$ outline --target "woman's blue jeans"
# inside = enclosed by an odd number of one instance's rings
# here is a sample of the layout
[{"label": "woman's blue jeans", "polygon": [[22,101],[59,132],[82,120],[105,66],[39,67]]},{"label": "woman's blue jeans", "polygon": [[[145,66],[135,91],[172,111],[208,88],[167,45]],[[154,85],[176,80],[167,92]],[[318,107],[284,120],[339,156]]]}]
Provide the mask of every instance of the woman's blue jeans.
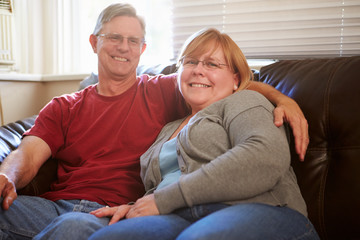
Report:
[{"label": "woman's blue jeans", "polygon": [[101,229],[91,236],[88,240],[97,240],[101,239],[112,240],[135,240],[158,239],[165,240],[169,239],[188,240],[237,240],[241,239],[248,240],[252,239],[261,240],[280,240],[284,239],[318,240],[319,238],[311,222],[304,216],[296,211],[286,207],[278,207],[262,204],[251,203],[229,206],[222,204],[214,204],[200,205],[195,207],[179,210],[172,214],[166,215],[150,216],[127,219]]},{"label": "woman's blue jeans", "polygon": [[[86,239],[97,230],[108,225],[109,218],[98,218],[88,213],[93,210],[100,208],[104,206],[97,203],[85,200],[61,200],[54,202],[43,198],[28,196],[18,196],[9,210],[5,211],[0,207],[0,239],[32,239],[35,235],[35,239]],[[1,203],[3,198],[0,198]]]}]

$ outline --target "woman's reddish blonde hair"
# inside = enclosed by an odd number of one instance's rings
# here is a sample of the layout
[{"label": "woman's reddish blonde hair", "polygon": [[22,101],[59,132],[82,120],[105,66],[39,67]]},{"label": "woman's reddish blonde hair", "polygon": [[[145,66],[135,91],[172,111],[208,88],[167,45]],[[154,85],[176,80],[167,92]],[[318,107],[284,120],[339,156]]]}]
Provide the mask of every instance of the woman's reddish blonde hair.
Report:
[{"label": "woman's reddish blonde hair", "polygon": [[201,55],[209,51],[214,51],[220,47],[221,47],[224,53],[225,61],[229,68],[233,73],[238,74],[240,82],[238,90],[244,89],[248,86],[249,81],[253,79],[253,74],[243,53],[236,43],[226,34],[222,33],[218,30],[214,28],[206,28],[208,29],[203,29],[195,33],[186,40],[180,53],[179,58],[178,64],[180,64],[180,59],[187,57],[196,57]]}]

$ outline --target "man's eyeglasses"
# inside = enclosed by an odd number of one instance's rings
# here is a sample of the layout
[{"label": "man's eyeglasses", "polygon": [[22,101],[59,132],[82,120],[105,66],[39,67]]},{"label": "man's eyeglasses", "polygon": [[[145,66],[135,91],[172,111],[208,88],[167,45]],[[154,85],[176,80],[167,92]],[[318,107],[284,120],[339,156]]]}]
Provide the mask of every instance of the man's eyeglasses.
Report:
[{"label": "man's eyeglasses", "polygon": [[184,57],[180,59],[181,64],[185,67],[183,68],[192,68],[196,67],[199,63],[200,62],[203,64],[204,68],[208,70],[212,70],[221,69],[223,65],[224,66],[228,66],[227,64],[223,64],[218,62],[214,60],[203,60],[201,61],[197,59],[189,57]]},{"label": "man's eyeglasses", "polygon": [[131,48],[138,48],[142,44],[145,42],[144,38],[132,37],[125,37],[119,34],[113,33],[108,33],[106,34],[97,34],[96,36],[100,37],[104,37],[109,43],[116,44],[122,44],[125,38],[126,40],[127,38],[127,42]]}]

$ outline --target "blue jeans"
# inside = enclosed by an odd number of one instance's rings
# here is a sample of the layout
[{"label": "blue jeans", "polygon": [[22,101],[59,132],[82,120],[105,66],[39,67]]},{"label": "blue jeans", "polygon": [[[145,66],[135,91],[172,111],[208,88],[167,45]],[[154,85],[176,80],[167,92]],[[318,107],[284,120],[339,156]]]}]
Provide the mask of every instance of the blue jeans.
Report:
[{"label": "blue jeans", "polygon": [[101,239],[112,240],[126,239],[133,240],[159,239],[164,240],[170,239],[185,240],[234,240],[243,239],[248,240],[252,239],[281,240],[285,239],[310,240],[318,240],[319,238],[311,222],[304,216],[298,212],[286,207],[278,207],[262,204],[250,203],[248,204],[240,204],[227,207],[221,204],[208,204],[180,210],[172,214],[166,215],[150,216],[127,219],[101,229],[91,236],[88,240],[97,240]]},{"label": "blue jeans", "polygon": [[18,196],[8,211],[3,211],[0,206],[0,239],[32,239],[35,235],[35,239],[86,239],[97,230],[108,225],[109,218],[99,218],[87,213],[104,206],[95,202],[91,202],[86,200],[60,200],[55,202],[42,198],[30,196]]}]

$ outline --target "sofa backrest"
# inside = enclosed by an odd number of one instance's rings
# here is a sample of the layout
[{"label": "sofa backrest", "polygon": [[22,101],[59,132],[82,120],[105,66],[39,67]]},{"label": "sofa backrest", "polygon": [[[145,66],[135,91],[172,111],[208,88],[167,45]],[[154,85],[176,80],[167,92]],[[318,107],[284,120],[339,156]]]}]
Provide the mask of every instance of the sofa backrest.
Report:
[{"label": "sofa backrest", "polygon": [[273,86],[283,93],[296,100],[308,120],[310,141],[304,163],[300,162],[292,147],[292,165],[296,173],[301,190],[307,204],[309,217],[315,226],[322,239],[360,239],[360,109],[360,56],[356,57],[344,57],[328,59],[298,60],[281,61],[260,69],[259,80],[269,84]]},{"label": "sofa backrest", "polygon": [[0,127],[0,163],[2,162],[9,153],[17,148],[20,143],[22,136],[23,133],[27,130],[31,128],[34,123],[36,115],[28,118],[20,120],[16,122],[5,125]]}]

